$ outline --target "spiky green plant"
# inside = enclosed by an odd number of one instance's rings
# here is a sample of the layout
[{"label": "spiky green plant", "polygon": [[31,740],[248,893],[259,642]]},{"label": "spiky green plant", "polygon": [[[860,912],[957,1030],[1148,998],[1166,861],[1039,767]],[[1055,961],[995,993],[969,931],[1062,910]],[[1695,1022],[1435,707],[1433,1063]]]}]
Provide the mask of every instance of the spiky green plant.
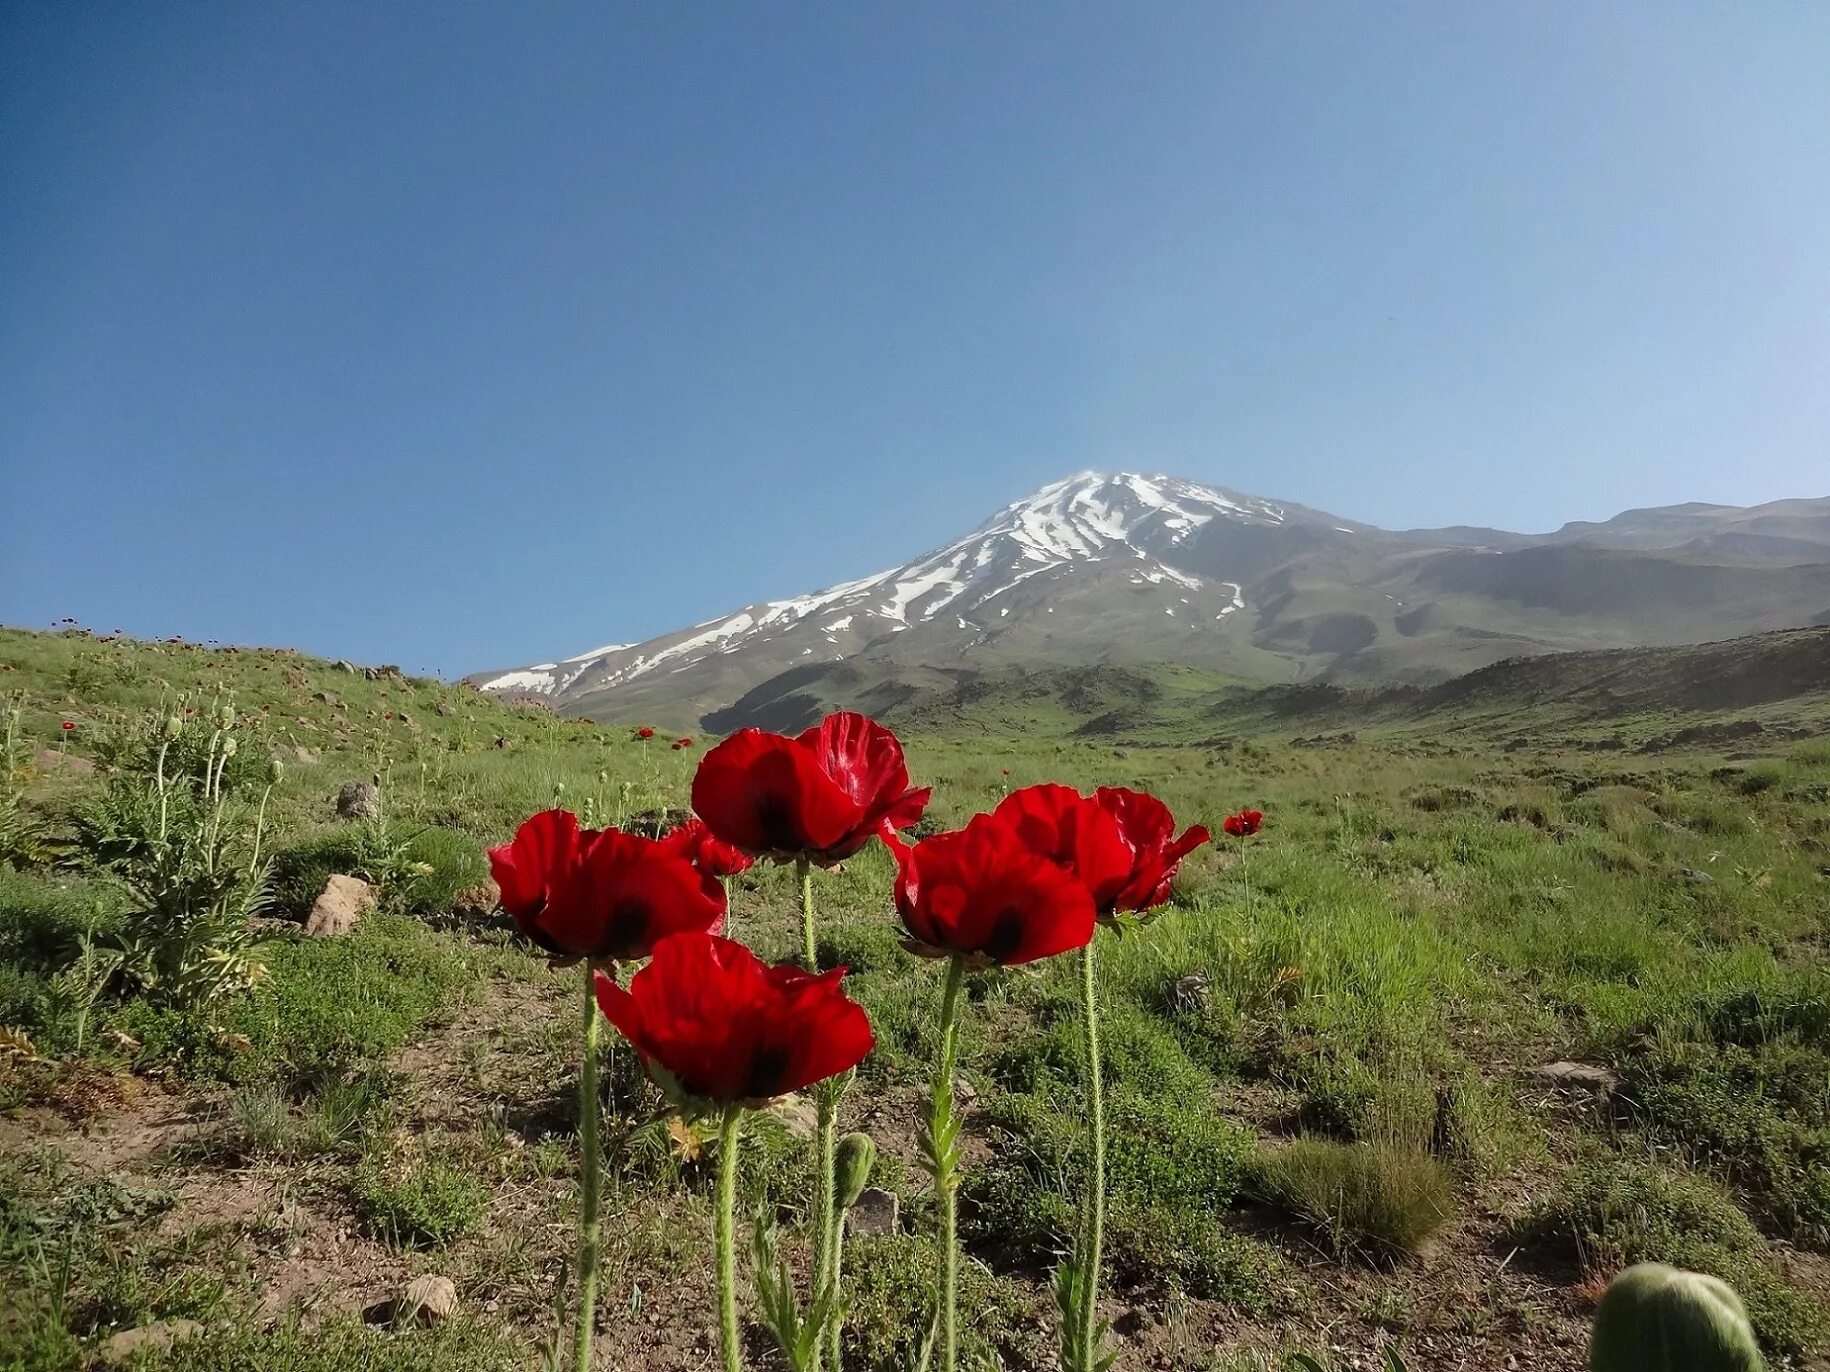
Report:
[{"label": "spiky green plant", "polygon": [[162,713],[117,752],[117,770],[75,817],[75,848],[90,865],[115,879],[131,896],[117,932],[87,950],[99,987],[179,1005],[200,1005],[252,985],[262,971],[253,953],[248,921],[265,907],[270,866],[259,856],[256,811],[236,793],[228,772],[239,752],[233,709],[225,702],[197,725]]}]

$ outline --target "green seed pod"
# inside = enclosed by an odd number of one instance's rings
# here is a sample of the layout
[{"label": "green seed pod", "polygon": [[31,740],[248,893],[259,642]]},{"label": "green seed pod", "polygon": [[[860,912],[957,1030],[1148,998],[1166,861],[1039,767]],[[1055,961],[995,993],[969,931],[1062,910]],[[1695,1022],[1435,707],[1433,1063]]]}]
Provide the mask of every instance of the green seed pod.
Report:
[{"label": "green seed pod", "polygon": [[233,729],[236,721],[236,714],[232,704],[224,703],[219,710],[220,726],[223,730]]},{"label": "green seed pod", "polygon": [[173,714],[166,720],[164,729],[165,737],[169,740],[175,740],[181,736],[183,728],[183,718],[177,714]]},{"label": "green seed pod", "polygon": [[238,749],[238,745],[237,740],[233,737],[227,737],[222,740],[222,750],[224,758],[234,756]]},{"label": "green seed pod", "polygon": [[270,761],[268,773],[269,784],[278,785],[284,777],[284,762],[276,757]]},{"label": "green seed pod", "polygon": [[1592,1372],[1761,1372],[1765,1365],[1741,1300],[1730,1285],[1716,1278],[1655,1263],[1643,1263],[1624,1270],[1613,1279],[1597,1309],[1592,1330],[1589,1365]]},{"label": "green seed pod", "polygon": [[856,1203],[869,1181],[875,1164],[877,1149],[870,1135],[860,1132],[852,1132],[844,1135],[837,1141],[835,1174],[837,1202],[842,1209],[848,1209]]}]

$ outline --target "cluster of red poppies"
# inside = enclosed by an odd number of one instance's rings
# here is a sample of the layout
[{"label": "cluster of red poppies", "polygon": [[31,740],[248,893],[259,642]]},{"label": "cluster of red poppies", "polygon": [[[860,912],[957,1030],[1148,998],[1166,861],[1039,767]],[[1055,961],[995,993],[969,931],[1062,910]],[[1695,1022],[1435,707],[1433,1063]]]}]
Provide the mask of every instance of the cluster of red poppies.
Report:
[{"label": "cluster of red poppies", "polygon": [[[859,714],[838,712],[796,737],[745,729],[705,753],[691,783],[693,818],[656,839],[615,829],[588,830],[568,811],[552,809],[527,819],[511,842],[488,854],[504,906],[523,932],[558,961],[589,964],[597,1006],[639,1055],[650,1076],[684,1111],[722,1115],[729,1131],[740,1110],[843,1075],[870,1053],[874,1037],[864,1010],[840,990],[845,970],[765,963],[740,942],[717,936],[728,907],[723,881],[761,858],[797,864],[803,873],[804,963],[812,963],[814,935],[807,873],[845,861],[879,838],[896,860],[893,900],[911,951],[950,962],[940,1034],[951,1045],[955,998],[962,973],[1086,949],[1087,1015],[1093,1015],[1091,942],[1099,924],[1144,916],[1167,901],[1180,863],[1211,834],[1199,824],[1179,833],[1165,804],[1141,791],[1106,786],[1089,795],[1055,783],[1019,788],[959,829],[909,843],[901,833],[921,819],[932,793],[911,786],[902,748],[892,732]],[[942,1203],[942,1251],[953,1244],[952,1065],[948,1046],[935,1082],[932,1168]],[[822,1245],[833,1240],[829,1174],[816,1242],[822,1282],[837,1283],[838,1263]],[[952,1267],[943,1294],[942,1372],[954,1366]],[[1263,814],[1248,810],[1225,819],[1228,834],[1257,833]],[[822,1087],[820,1128],[829,1136],[839,1096]],[[736,1367],[735,1316],[724,1309],[726,1368]],[[1088,1245],[1090,1282],[1098,1283],[1097,1206]],[[623,987],[614,964],[648,960]],[[728,1198],[720,1220],[721,1252],[731,1245]],[[587,1194],[594,1197],[594,1161],[587,1157]],[[589,1271],[591,1247],[581,1247],[581,1274]],[[721,1260],[721,1284],[729,1297],[728,1261]]]}]

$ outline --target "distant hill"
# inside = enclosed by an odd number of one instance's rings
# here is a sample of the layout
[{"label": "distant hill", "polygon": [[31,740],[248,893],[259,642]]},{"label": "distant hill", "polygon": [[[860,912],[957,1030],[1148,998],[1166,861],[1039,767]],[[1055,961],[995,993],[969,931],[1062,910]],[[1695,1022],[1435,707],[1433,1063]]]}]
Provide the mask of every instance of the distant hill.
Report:
[{"label": "distant hill", "polygon": [[541,697],[563,712],[605,719],[696,716],[713,729],[799,718],[811,702],[884,710],[920,694],[1016,668],[1175,663],[1244,681],[1431,685],[1505,659],[1546,653],[1690,643],[1779,628],[1830,624],[1830,499],[1786,500],[1747,509],[1698,503],[1636,511],[1535,536],[1478,528],[1390,531],[1284,502],[1173,478],[1083,472],[1009,505],[964,537],[905,565],[798,598],[766,602],[641,643],[615,643],[552,661],[473,675],[471,682],[497,693]]},{"label": "distant hill", "polygon": [[1551,654],[1505,660],[1432,686],[1253,685],[1183,666],[1108,666],[1000,674],[961,682],[950,689],[914,692],[883,711],[883,719],[910,732],[955,735],[1105,738],[1130,744],[1276,736],[1298,739],[1367,730],[1423,738],[1465,737],[1486,742],[1521,736],[1542,744],[1568,736],[1574,745],[1653,749],[1676,744],[1740,743],[1830,734],[1830,628],[1778,631],[1707,644]]}]

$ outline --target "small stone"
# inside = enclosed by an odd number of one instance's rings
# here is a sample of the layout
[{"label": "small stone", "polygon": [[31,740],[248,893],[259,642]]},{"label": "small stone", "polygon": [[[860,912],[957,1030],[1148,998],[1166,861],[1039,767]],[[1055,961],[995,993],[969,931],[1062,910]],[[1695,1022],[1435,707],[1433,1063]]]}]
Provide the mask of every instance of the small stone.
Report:
[{"label": "small stone", "polygon": [[295,745],[291,750],[293,758],[300,764],[309,765],[315,765],[319,760],[319,754],[314,750],[304,745]]},{"label": "small stone", "polygon": [[1599,1096],[1610,1096],[1620,1085],[1620,1077],[1608,1067],[1564,1061],[1558,1061],[1534,1069],[1531,1075],[1541,1084],[1552,1089],[1582,1092]]},{"label": "small stone", "polygon": [[103,1363],[115,1366],[124,1366],[134,1359],[135,1354],[144,1349],[160,1350],[182,1340],[198,1337],[206,1331],[201,1323],[187,1319],[172,1319],[118,1332],[105,1341],[100,1351],[100,1358]]},{"label": "small stone", "polygon": [[435,713],[442,717],[451,717],[456,713],[454,707],[447,702],[441,701],[435,705]]},{"label": "small stone", "polygon": [[304,932],[310,937],[331,937],[348,933],[366,912],[374,908],[376,901],[374,891],[367,882],[357,877],[341,874],[332,874],[315,901],[305,924]]},{"label": "small stone", "polygon": [[336,808],[339,816],[348,819],[374,819],[380,817],[380,795],[378,787],[371,781],[352,780],[344,783],[339,789],[336,799]]},{"label": "small stone", "polygon": [[896,1193],[882,1188],[867,1187],[860,1194],[857,1201],[846,1213],[847,1231],[854,1235],[887,1235],[897,1232],[899,1212],[899,1199]]},{"label": "small stone", "polygon": [[394,1322],[398,1325],[409,1324],[433,1324],[443,1320],[453,1313],[458,1303],[455,1285],[451,1278],[428,1273],[410,1282],[396,1301]]},{"label": "small stone", "polygon": [[1680,873],[1684,880],[1693,884],[1710,884],[1714,882],[1714,877],[1710,874],[1697,869],[1685,867],[1680,869]]}]

